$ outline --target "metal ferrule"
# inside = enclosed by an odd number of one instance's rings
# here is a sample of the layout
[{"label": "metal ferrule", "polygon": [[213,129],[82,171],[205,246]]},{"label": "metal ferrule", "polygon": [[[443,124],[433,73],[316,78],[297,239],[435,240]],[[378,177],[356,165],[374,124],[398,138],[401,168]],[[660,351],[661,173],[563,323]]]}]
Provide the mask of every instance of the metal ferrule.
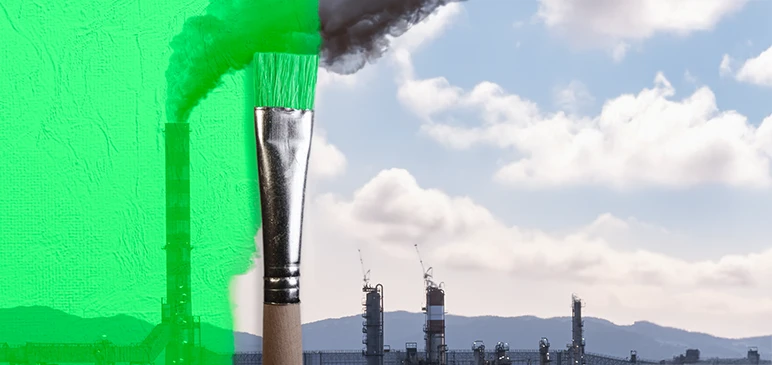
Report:
[{"label": "metal ferrule", "polygon": [[266,107],[255,107],[255,126],[262,222],[264,274],[264,302],[271,304],[291,304],[300,302],[299,289],[302,230],[305,188],[313,127],[313,111]]}]

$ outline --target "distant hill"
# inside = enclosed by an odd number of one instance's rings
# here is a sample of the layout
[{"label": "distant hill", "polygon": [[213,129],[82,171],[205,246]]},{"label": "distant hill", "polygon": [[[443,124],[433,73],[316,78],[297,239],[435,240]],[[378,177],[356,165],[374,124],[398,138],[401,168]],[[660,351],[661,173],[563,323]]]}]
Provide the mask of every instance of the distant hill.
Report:
[{"label": "distant hill", "polygon": [[[763,359],[769,359],[772,354],[772,336],[738,339],[728,339],[661,326],[648,322],[637,322],[629,326],[619,326],[603,319],[585,318],[585,335],[588,352],[627,358],[630,350],[636,350],[641,358],[654,360],[667,359],[682,353],[688,348],[700,348],[702,357],[745,358],[748,347],[758,347]],[[128,344],[141,342],[153,328],[153,324],[125,315],[103,318],[86,319],[45,307],[19,307],[0,310],[0,343],[19,344],[26,342],[94,342],[104,335],[115,344]],[[448,315],[446,319],[446,336],[449,349],[470,349],[473,340],[483,340],[489,347],[500,341],[509,342],[511,349],[537,349],[538,339],[548,337],[554,350],[563,349],[570,340],[570,318],[566,317],[544,319],[531,316],[511,317],[468,317]],[[358,315],[309,323],[303,326],[303,340],[305,350],[361,350],[362,317]],[[385,344],[391,345],[392,349],[403,349],[406,342],[418,342],[421,348],[424,314],[399,311],[385,313]],[[202,328],[202,339],[205,346],[214,352],[225,352],[234,335],[230,331],[203,323]],[[262,344],[261,337],[243,333],[235,333],[236,348],[242,351],[260,351]]]},{"label": "distant hill", "polygon": [[[758,347],[763,359],[769,359],[772,354],[772,336],[740,339],[727,339],[660,326],[647,322],[638,322],[629,326],[619,326],[603,319],[585,318],[586,351],[623,358],[629,356],[630,350],[636,350],[641,358],[654,360],[669,359],[684,352],[687,348],[699,348],[702,357],[745,358],[749,346]],[[473,341],[482,340],[490,347],[499,341],[509,342],[511,349],[538,349],[538,342],[541,337],[546,337],[550,340],[553,350],[564,349],[571,339],[571,321],[569,317],[543,319],[531,316],[509,317],[468,317],[448,315],[446,319],[446,342],[450,349],[470,349]],[[361,350],[362,316],[351,316],[337,319],[328,319],[304,325],[303,334],[304,346],[311,350],[346,349]],[[419,313],[389,312],[385,314],[385,343],[393,349],[403,349],[406,342],[418,342],[422,348],[424,315]]]},{"label": "distant hill", "polygon": [[[0,309],[0,343],[7,343],[13,345],[19,345],[28,342],[55,343],[89,343],[97,341],[104,336],[112,342],[118,345],[128,345],[142,342],[148,335],[155,325],[133,317],[125,315],[101,318],[84,318],[46,307],[40,306],[18,307],[7,309]],[[202,341],[205,347],[214,352],[230,352],[229,348],[233,346],[234,336],[232,331],[213,326],[203,322],[201,326]],[[261,348],[261,338],[257,336],[246,335],[253,338],[252,344],[257,341],[258,346],[253,348]]]}]

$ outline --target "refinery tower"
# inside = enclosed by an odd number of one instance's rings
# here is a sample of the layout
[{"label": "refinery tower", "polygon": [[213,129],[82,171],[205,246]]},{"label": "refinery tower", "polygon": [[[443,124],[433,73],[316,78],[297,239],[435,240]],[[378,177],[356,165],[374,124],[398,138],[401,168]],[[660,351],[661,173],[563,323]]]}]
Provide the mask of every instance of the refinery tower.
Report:
[{"label": "refinery tower", "polygon": [[585,342],[583,330],[584,326],[584,322],[582,318],[582,312],[583,302],[576,295],[572,295],[572,343],[568,345],[572,361],[572,365],[586,365],[585,354]]},{"label": "refinery tower", "polygon": [[366,360],[368,365],[383,365],[384,361],[384,322],[383,287],[380,283],[372,287],[369,282],[369,278],[370,270],[366,271],[360,249],[360,262],[362,263],[363,279],[363,291],[364,295],[363,304],[363,338],[362,342],[365,346],[362,353]]},{"label": "refinery tower", "polygon": [[425,269],[417,244],[415,246],[417,251],[423,272],[423,276],[425,285],[426,301],[426,306],[422,308],[425,314],[426,321],[424,327],[425,339],[426,365],[444,365],[447,363],[446,358],[447,347],[445,343],[445,294],[442,282],[438,284],[433,281],[432,272],[432,268]]}]

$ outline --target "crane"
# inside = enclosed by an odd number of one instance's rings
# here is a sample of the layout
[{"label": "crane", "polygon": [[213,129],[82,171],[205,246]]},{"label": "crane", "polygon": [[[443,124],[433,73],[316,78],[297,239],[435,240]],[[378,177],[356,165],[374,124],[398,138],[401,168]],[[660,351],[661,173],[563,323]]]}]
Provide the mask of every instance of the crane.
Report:
[{"label": "crane", "polygon": [[363,275],[364,286],[368,288],[369,284],[370,270],[366,270],[365,267],[362,254],[361,249],[358,249],[359,256]]},{"label": "crane", "polygon": [[427,286],[434,286],[434,282],[432,281],[433,273],[433,268],[431,267],[430,266],[427,270],[425,267],[423,260],[422,260],[418,246],[418,244],[414,244],[419,260],[422,269],[423,277],[424,280]]}]

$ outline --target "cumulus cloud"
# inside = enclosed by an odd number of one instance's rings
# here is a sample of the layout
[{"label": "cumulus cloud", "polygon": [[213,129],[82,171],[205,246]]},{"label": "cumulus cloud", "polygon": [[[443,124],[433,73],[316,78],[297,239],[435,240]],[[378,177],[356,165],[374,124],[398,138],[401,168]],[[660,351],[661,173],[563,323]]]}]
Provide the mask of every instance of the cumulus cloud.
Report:
[{"label": "cumulus cloud", "polygon": [[740,10],[748,0],[681,0],[677,1],[643,0],[618,1],[614,0],[540,0],[537,16],[549,28],[583,46],[596,46],[607,47],[613,50],[612,54],[623,57],[627,47],[618,48],[625,40],[640,41],[651,37],[659,33],[665,33],[684,36],[693,32],[709,30],[725,17]]},{"label": "cumulus cloud", "polygon": [[[503,183],[530,188],[544,188],[575,185],[601,185],[621,189],[646,185],[676,188],[715,183],[749,187],[768,187],[771,181],[769,168],[772,139],[768,131],[771,127],[768,118],[757,128],[738,112],[718,110],[714,92],[703,86],[682,99],[675,99],[675,89],[663,74],[657,74],[653,86],[634,94],[626,94],[606,101],[599,115],[588,117],[542,112],[538,105],[517,95],[509,94],[500,86],[490,82],[482,82],[469,91],[453,86],[443,77],[428,79],[405,79],[399,86],[398,99],[423,120],[422,130],[438,141],[452,148],[461,149],[483,144],[518,152],[519,158],[496,171],[495,179]],[[452,114],[471,110],[481,117],[479,121],[466,118],[452,118]],[[406,69],[410,67],[409,59],[402,63]],[[464,119],[466,124],[449,122]]]},{"label": "cumulus cloud", "polygon": [[323,131],[319,130],[314,133],[312,144],[309,166],[309,179],[319,180],[330,179],[341,175],[345,170],[347,162],[344,154],[335,146],[328,142]]},{"label": "cumulus cloud", "polygon": [[706,288],[735,288],[772,289],[765,278],[772,274],[772,251],[750,255],[730,255],[714,261],[689,261],[641,249],[621,250],[620,245],[640,232],[654,232],[662,239],[667,239],[670,234],[666,230],[631,219],[625,220],[605,213],[586,226],[569,234],[561,235],[506,224],[468,197],[450,197],[442,191],[422,188],[409,172],[397,168],[383,171],[354,193],[352,199],[343,199],[330,195],[321,196],[316,203],[327,207],[329,220],[356,241],[398,249],[420,243],[434,262],[441,262],[449,267],[486,270],[536,280],[573,280],[600,285],[614,285],[667,286],[676,290],[690,290],[695,287]]},{"label": "cumulus cloud", "polygon": [[[764,333],[772,323],[772,284],[767,279],[772,273],[772,250],[744,255],[727,255],[710,260],[689,260],[687,255],[680,258],[649,248],[652,242],[675,244],[686,242],[688,237],[636,219],[604,214],[573,231],[557,233],[509,224],[469,197],[448,195],[444,191],[424,187],[405,169],[388,169],[379,173],[350,196],[324,194],[308,197],[304,232],[302,292],[304,322],[359,313],[361,276],[357,248],[363,248],[367,269],[372,269],[374,280],[383,284],[390,294],[387,300],[388,310],[418,311],[422,304],[421,274],[413,244],[420,244],[424,260],[447,285],[449,306],[455,315],[512,315],[533,314],[541,316],[569,315],[565,310],[570,293],[577,291],[593,305],[588,313],[615,321],[647,320],[730,336]],[[253,288],[261,288],[262,267],[259,260],[250,272],[235,279],[232,284],[236,330],[258,334],[261,330],[261,294]],[[474,291],[498,292],[499,301],[481,303],[463,294]],[[537,290],[541,293],[533,298],[520,294]],[[509,290],[501,291],[501,280],[507,281]],[[335,302],[330,302],[330,293],[335,293]]]},{"label": "cumulus cloud", "polygon": [[611,50],[611,55],[613,60],[618,63],[622,61],[626,55],[630,47],[630,45],[624,42],[618,42]]},{"label": "cumulus cloud", "polygon": [[736,80],[762,86],[772,87],[772,45],[771,47],[764,51],[756,57],[746,60],[736,73]]},{"label": "cumulus cloud", "polygon": [[[316,233],[323,242],[356,242],[369,252],[377,252],[382,265],[375,272],[391,294],[388,300],[389,310],[417,310],[421,302],[407,298],[421,296],[418,267],[413,245],[419,243],[425,263],[434,266],[436,277],[447,284],[449,305],[455,314],[472,315],[478,314],[495,315],[535,314],[540,316],[569,315],[564,308],[571,292],[579,292],[590,304],[588,313],[617,321],[631,321],[643,318],[660,323],[726,335],[763,334],[771,324],[772,285],[767,279],[772,272],[772,250],[744,255],[726,255],[710,260],[691,260],[686,256],[680,258],[648,249],[641,241],[657,240],[677,244],[689,239],[666,229],[634,219],[605,214],[570,232],[556,233],[509,224],[469,197],[449,195],[440,190],[422,187],[408,171],[397,169],[383,170],[350,196],[322,195],[313,200],[315,221],[326,229]],[[471,292],[496,292],[501,304],[488,301],[483,305],[463,294]],[[537,292],[536,299],[531,300],[521,294]],[[359,278],[353,264],[349,274]],[[507,282],[507,290],[501,290],[501,281]]]},{"label": "cumulus cloud", "polygon": [[568,84],[555,90],[554,96],[554,101],[557,107],[561,109],[575,114],[580,112],[585,107],[593,103],[594,99],[590,92],[584,84],[577,80],[573,80]]},{"label": "cumulus cloud", "polygon": [[362,80],[361,73],[346,75],[337,74],[321,67],[318,74],[317,89],[319,92],[336,86],[349,88],[358,85]]}]

